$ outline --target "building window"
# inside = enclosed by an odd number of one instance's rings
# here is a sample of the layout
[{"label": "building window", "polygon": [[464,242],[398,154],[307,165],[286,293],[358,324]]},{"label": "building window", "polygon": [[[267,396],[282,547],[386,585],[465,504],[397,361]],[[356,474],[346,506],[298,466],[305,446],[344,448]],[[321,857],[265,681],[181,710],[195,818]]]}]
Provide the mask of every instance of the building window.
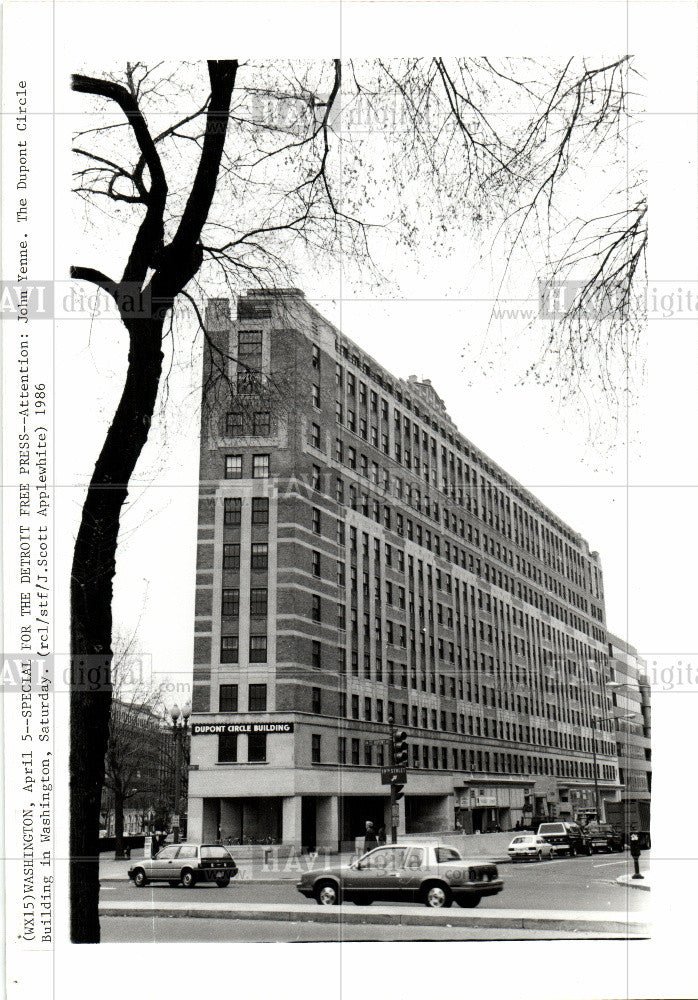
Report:
[{"label": "building window", "polygon": [[357,720],[359,719],[359,696],[355,694],[352,694],[351,699],[351,711],[352,719]]},{"label": "building window", "polygon": [[311,763],[321,763],[321,734],[311,734]]},{"label": "building window", "polygon": [[341,764],[347,764],[347,752],[346,737],[338,737],[338,762]]},{"label": "building window", "polygon": [[267,658],[267,636],[250,636],[250,651],[249,658],[250,662],[266,662]]},{"label": "building window", "polygon": [[253,465],[252,474],[253,478],[268,478],[269,474],[269,454],[258,454],[253,456]]},{"label": "building window", "polygon": [[311,711],[315,714],[321,714],[321,689],[317,687],[313,687],[311,691]]},{"label": "building window", "polygon": [[266,762],[266,733],[251,732],[248,737],[248,762],[252,763],[257,762]]},{"label": "building window", "polygon": [[312,488],[320,493],[321,490],[321,469],[318,465],[313,465],[312,470]]},{"label": "building window", "polygon": [[311,595],[311,616],[313,621],[320,622],[321,620],[321,599],[319,595]]},{"label": "building window", "polygon": [[237,734],[224,732],[218,735],[218,762],[223,763],[237,763]]},{"label": "building window", "polygon": [[228,412],[226,419],[226,434],[229,436],[240,436],[244,434],[243,425],[243,416],[242,412]]},{"label": "building window", "polygon": [[249,684],[248,695],[248,710],[251,712],[265,712],[267,709],[267,684]]},{"label": "building window", "polygon": [[316,423],[312,423],[311,425],[310,442],[313,447],[319,450],[321,443],[321,435],[320,426]]},{"label": "building window", "polygon": [[227,526],[239,526],[241,523],[241,509],[242,503],[241,498],[224,498],[224,524]]},{"label": "building window", "polygon": [[351,761],[353,765],[358,765],[360,762],[360,742],[358,738],[352,738],[351,745]]},{"label": "building window", "polygon": [[225,460],[225,479],[242,479],[242,455],[226,455]]},{"label": "building window", "polygon": [[239,614],[239,589],[224,589],[222,592],[222,607],[221,612],[223,617],[237,617]]},{"label": "building window", "polygon": [[260,411],[253,414],[253,434],[256,436],[268,436],[271,431],[271,422],[270,413],[267,411]]},{"label": "building window", "polygon": [[321,555],[319,551],[313,550],[311,556],[312,574],[317,577],[321,577]]},{"label": "building window", "polygon": [[312,345],[312,367],[316,369],[320,369],[320,348],[316,345]]},{"label": "building window", "polygon": [[320,387],[316,384],[312,384],[311,389],[312,403],[315,408],[320,409]]},{"label": "building window", "polygon": [[319,669],[321,666],[321,646],[320,642],[316,640],[312,640],[311,661],[313,668]]},{"label": "building window", "polygon": [[223,569],[228,570],[239,569],[240,565],[240,545],[237,543],[225,543],[223,547]]},{"label": "building window", "polygon": [[268,567],[268,543],[252,543],[251,548],[251,568],[254,570],[266,570]]},{"label": "building window", "polygon": [[366,721],[371,721],[372,713],[372,703],[370,697],[366,697],[364,701],[364,717]]},{"label": "building window", "polygon": [[221,684],[219,687],[219,712],[238,712],[238,684]]},{"label": "building window", "polygon": [[250,595],[250,616],[266,616],[268,605],[268,595],[267,588],[251,588]]},{"label": "building window", "polygon": [[252,499],[252,512],[251,519],[253,524],[268,524],[269,518],[269,499],[266,497],[257,497]]},{"label": "building window", "polygon": [[221,653],[220,655],[221,663],[239,663],[239,640],[237,635],[233,636],[221,636]]},{"label": "building window", "polygon": [[320,536],[321,532],[321,513],[319,509],[312,507],[312,532]]}]

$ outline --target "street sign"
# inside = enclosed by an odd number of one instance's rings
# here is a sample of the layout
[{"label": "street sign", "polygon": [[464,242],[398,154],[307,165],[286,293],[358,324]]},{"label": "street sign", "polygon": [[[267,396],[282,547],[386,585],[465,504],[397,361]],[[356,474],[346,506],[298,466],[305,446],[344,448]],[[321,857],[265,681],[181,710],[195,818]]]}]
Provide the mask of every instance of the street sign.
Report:
[{"label": "street sign", "polygon": [[400,784],[406,783],[406,769],[387,766],[381,768],[381,783],[385,785]]}]

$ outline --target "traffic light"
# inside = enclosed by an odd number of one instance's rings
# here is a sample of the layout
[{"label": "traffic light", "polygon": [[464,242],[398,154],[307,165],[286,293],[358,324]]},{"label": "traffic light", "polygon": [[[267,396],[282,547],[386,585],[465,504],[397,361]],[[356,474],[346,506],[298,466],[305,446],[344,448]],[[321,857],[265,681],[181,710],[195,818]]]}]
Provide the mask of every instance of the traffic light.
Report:
[{"label": "traffic light", "polygon": [[408,748],[406,740],[406,732],[402,730],[397,730],[392,733],[393,749],[393,758],[392,762],[394,767],[407,767],[408,761]]},{"label": "traffic light", "polygon": [[[405,731],[399,730],[394,730],[392,734],[392,766],[401,769],[406,768],[408,763],[408,748]],[[393,782],[392,789],[393,796],[392,801],[396,804],[404,795],[404,783]]]}]

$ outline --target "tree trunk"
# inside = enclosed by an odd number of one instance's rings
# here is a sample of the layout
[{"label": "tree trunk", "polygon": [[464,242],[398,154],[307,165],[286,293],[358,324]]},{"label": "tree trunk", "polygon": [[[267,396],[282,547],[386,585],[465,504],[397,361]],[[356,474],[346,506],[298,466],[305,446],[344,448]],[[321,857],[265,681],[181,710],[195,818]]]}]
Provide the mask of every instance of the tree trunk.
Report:
[{"label": "tree trunk", "polygon": [[163,309],[150,318],[124,320],[130,336],[128,367],[124,389],[97,463],[88,489],[74,551],[71,580],[70,827],[71,940],[76,943],[97,943],[100,939],[98,911],[99,897],[99,816],[111,702],[112,580],[114,576],[120,514],[135,465],[147,440],[158,389],[162,366],[161,336],[167,303]]},{"label": "tree trunk", "polygon": [[120,859],[124,858],[124,797],[121,791],[115,793],[114,813],[115,825],[115,858]]}]

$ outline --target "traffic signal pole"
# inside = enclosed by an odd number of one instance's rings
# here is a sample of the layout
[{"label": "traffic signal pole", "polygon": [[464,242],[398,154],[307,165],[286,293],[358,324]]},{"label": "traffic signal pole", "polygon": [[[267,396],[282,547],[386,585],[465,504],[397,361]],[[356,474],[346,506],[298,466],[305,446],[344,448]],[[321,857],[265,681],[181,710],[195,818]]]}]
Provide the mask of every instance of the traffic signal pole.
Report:
[{"label": "traffic signal pole", "polygon": [[[397,801],[394,782],[391,782],[390,787],[391,843],[396,845],[397,841],[397,825],[395,820]],[[389,747],[390,765],[395,767],[395,735],[396,729],[395,724],[391,722]]]}]

